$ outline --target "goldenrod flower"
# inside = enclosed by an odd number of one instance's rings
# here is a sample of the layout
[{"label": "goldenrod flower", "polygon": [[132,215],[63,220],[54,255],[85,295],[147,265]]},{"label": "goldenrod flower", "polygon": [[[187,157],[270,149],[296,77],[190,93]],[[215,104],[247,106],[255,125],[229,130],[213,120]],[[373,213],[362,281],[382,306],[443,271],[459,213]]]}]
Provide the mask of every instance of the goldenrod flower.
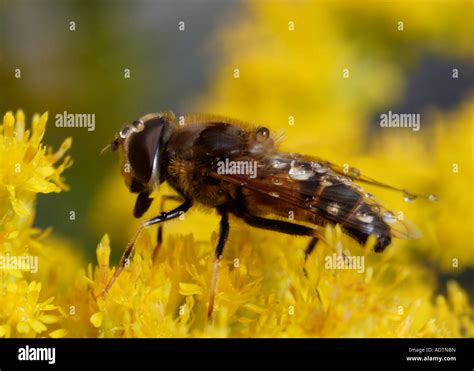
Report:
[{"label": "goldenrod flower", "polygon": [[[0,181],[1,187],[0,191],[1,209],[2,213],[0,217],[4,224],[18,218],[28,218],[31,214],[36,193],[44,193],[59,192],[68,188],[62,181],[61,173],[73,163],[67,156],[60,165],[56,167],[54,165],[70,147],[72,142],[70,138],[65,141],[56,153],[52,153],[50,149],[42,145],[41,141],[44,135],[48,114],[44,112],[43,116],[34,115],[31,130],[25,130],[25,122],[23,111],[17,111],[16,120],[11,112],[6,113],[3,120],[2,140],[0,144]],[[6,215],[6,210],[13,209],[15,215]]]},{"label": "goldenrod flower", "polygon": [[[56,324],[61,320],[61,316],[58,306],[52,304],[54,297],[51,297],[39,303],[42,284],[34,281],[28,284],[25,279],[7,283],[5,288],[1,292],[2,304],[0,308],[0,318],[3,324],[0,327],[0,337],[25,337],[44,336],[43,333],[48,331],[48,325]],[[59,329],[48,332],[50,337],[62,337],[66,333],[64,329]]]},{"label": "goldenrod flower", "polygon": [[[472,336],[474,332],[473,312],[465,292],[454,282],[448,283],[448,299],[440,296],[433,302],[434,289],[423,268],[415,264],[409,265],[397,263],[392,252],[379,256],[370,251],[371,240],[364,249],[341,234],[340,228],[327,228],[327,236],[331,246],[319,243],[314,257],[306,263],[307,278],[302,270],[304,240],[285,236],[274,239],[271,233],[247,230],[232,237],[222,262],[216,302],[216,319],[211,325],[207,321],[207,312],[213,245],[210,241],[198,243],[190,236],[169,237],[155,261],[151,260],[154,245],[146,231],[137,242],[137,252],[132,262],[104,298],[99,296],[96,303],[93,298],[100,293],[113,271],[109,266],[110,245],[108,237],[104,236],[97,249],[98,264],[94,271],[90,269],[80,296],[88,300],[97,309],[89,314],[87,326],[98,329],[97,336],[108,337],[379,337],[445,337]],[[364,271],[329,269],[325,267],[325,257],[343,253],[347,256],[362,255],[365,259]]]},{"label": "goldenrod flower", "polygon": [[[50,231],[43,231],[33,226],[36,197],[38,193],[59,192],[68,188],[60,175],[73,163],[69,157],[64,158],[61,164],[57,164],[71,145],[71,139],[67,139],[55,153],[41,143],[44,135],[48,114],[34,115],[31,129],[26,129],[23,111],[18,111],[15,118],[11,112],[5,114],[0,130],[0,254],[4,263],[10,259],[35,258],[39,260],[38,266],[45,269],[39,274],[31,269],[31,273],[16,267],[2,266],[0,273],[0,337],[26,337],[43,336],[60,337],[65,335],[65,329],[61,328],[61,322],[65,317],[60,307],[54,303],[54,296],[45,296],[42,283],[31,278],[36,274],[40,277],[48,277],[48,267],[44,241]],[[52,282],[45,282],[49,292]]]}]

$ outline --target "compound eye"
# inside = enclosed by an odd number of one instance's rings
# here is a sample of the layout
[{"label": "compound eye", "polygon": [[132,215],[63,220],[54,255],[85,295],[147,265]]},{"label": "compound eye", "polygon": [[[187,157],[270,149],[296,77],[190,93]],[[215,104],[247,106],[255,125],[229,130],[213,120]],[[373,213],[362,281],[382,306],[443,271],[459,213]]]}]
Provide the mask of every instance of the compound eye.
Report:
[{"label": "compound eye", "polygon": [[256,138],[258,142],[262,142],[266,141],[269,137],[270,136],[270,132],[268,128],[264,127],[262,127],[258,129],[256,134]]},{"label": "compound eye", "polygon": [[145,122],[139,120],[134,123],[132,127],[141,129],[138,131],[132,129],[133,133],[129,137],[127,148],[128,159],[135,177],[140,183],[145,184],[149,182],[152,175],[155,162],[160,160],[159,156],[161,149],[161,138],[164,127],[164,120],[158,117]]}]

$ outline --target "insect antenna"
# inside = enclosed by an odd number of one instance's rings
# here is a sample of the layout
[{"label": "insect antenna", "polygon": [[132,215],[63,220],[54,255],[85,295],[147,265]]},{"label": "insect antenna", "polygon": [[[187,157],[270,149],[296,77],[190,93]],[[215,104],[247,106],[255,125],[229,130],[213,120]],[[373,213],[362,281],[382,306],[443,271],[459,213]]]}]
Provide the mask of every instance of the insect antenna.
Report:
[{"label": "insect antenna", "polygon": [[109,151],[111,151],[111,145],[110,143],[108,144],[104,147],[102,148],[100,152],[100,156],[105,155],[103,154]]}]

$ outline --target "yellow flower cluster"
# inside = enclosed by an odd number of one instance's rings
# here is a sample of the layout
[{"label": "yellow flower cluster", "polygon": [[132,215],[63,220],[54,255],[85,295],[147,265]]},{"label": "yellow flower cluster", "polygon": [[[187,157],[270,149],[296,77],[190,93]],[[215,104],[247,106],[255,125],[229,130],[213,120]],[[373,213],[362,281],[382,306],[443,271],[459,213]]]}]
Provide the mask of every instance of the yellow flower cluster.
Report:
[{"label": "yellow flower cluster", "polygon": [[34,116],[31,129],[25,128],[25,117],[22,111],[18,111],[15,118],[11,111],[5,114],[0,130],[0,258],[1,262],[0,277],[0,337],[30,337],[39,336],[62,337],[67,332],[59,325],[64,317],[53,296],[49,297],[45,295],[42,283],[37,281],[48,269],[48,259],[45,255],[48,247],[43,241],[50,231],[42,231],[33,227],[36,194],[56,192],[67,189],[61,176],[62,172],[73,163],[68,156],[59,164],[58,163],[71,144],[71,139],[66,139],[58,151],[54,152],[40,143],[44,135],[48,114]]},{"label": "yellow flower cluster", "polygon": [[[89,267],[87,277],[83,279],[79,295],[93,303],[98,295],[96,312],[90,314],[90,324],[98,329],[97,335],[103,337],[378,337],[453,337],[474,335],[473,312],[465,292],[452,280],[448,285],[448,296],[435,295],[432,282],[427,271],[415,264],[397,263],[391,250],[381,256],[370,252],[370,241],[364,249],[343,235],[338,227],[325,230],[329,245],[318,243],[315,255],[307,263],[305,276],[303,250],[307,239],[282,236],[275,240],[273,233],[248,230],[240,226],[232,236],[221,265],[217,294],[215,320],[209,324],[207,318],[207,305],[209,296],[213,243],[195,241],[192,235],[169,237],[153,262],[154,243],[146,231],[138,241],[136,254],[130,267],[124,271],[104,299],[99,294],[112,273],[109,263],[110,246],[108,237],[104,236],[97,248],[98,267]],[[365,260],[364,269],[360,271],[352,269],[326,269],[327,257],[347,255],[363,256]],[[82,331],[91,331],[83,325]]]}]

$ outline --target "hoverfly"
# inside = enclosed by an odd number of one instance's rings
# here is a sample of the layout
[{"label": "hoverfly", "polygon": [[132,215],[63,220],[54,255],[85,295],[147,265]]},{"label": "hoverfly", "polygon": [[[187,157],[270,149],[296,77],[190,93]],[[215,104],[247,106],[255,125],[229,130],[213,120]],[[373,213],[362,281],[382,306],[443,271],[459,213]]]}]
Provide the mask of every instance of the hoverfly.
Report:
[{"label": "hoverfly", "polygon": [[[136,240],[143,228],[179,217],[197,203],[216,209],[220,215],[220,231],[215,254],[208,310],[209,319],[212,315],[219,265],[229,233],[228,215],[232,214],[254,227],[295,235],[312,237],[304,255],[309,256],[319,239],[323,239],[321,226],[339,224],[344,232],[361,244],[365,243],[370,235],[376,236],[375,251],[382,252],[391,242],[393,237],[406,239],[419,237],[419,233],[406,221],[399,220],[356,183],[364,183],[403,192],[406,199],[411,200],[419,196],[379,182],[360,174],[357,169],[341,167],[319,158],[279,151],[269,129],[215,116],[203,115],[186,116],[184,126],[178,123],[172,112],[148,114],[124,127],[109,146],[113,151],[119,150],[122,162],[122,174],[130,191],[137,194],[133,215],[139,219],[149,208],[152,201],[151,195],[163,182],[167,182],[177,193],[182,203],[171,211],[163,211],[156,217],[143,221],[123,254],[120,265],[101,294],[105,294],[123,269],[132,252]],[[161,223],[158,230],[158,245],[162,239]],[[429,199],[434,200],[435,196],[429,195]],[[288,221],[290,212],[294,216]]]}]

